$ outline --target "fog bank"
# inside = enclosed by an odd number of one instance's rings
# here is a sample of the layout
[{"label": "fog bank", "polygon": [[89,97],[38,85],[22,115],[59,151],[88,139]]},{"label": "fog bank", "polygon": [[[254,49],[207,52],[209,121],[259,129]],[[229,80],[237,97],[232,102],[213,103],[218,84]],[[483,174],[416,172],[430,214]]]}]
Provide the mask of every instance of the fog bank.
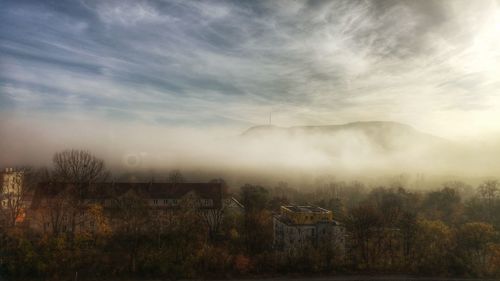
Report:
[{"label": "fog bank", "polygon": [[405,125],[388,123],[381,126],[368,123],[333,131],[328,128],[319,129],[260,127],[245,132],[246,128],[212,127],[178,127],[118,122],[98,122],[88,119],[74,120],[55,120],[48,118],[28,119],[3,119],[0,125],[2,136],[0,143],[0,166],[35,165],[50,165],[52,155],[57,151],[72,148],[87,149],[103,159],[112,170],[126,173],[163,171],[177,169],[200,176],[237,178],[242,177],[286,179],[290,180],[327,174],[343,177],[360,177],[381,176],[401,174],[452,175],[472,177],[497,176],[500,171],[500,164],[495,157],[500,151],[500,144],[493,139],[471,141],[449,140],[425,134]]}]

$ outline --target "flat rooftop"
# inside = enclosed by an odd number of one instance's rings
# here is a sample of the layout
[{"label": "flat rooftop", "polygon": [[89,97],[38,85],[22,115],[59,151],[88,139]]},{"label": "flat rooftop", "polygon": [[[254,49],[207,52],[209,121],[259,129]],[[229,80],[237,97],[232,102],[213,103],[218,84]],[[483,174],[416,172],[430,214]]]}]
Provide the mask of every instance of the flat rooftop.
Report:
[{"label": "flat rooftop", "polygon": [[327,210],[320,207],[314,206],[308,206],[310,205],[304,206],[289,205],[287,206],[282,206],[282,208],[286,209],[292,212],[299,213],[328,213],[331,212]]}]

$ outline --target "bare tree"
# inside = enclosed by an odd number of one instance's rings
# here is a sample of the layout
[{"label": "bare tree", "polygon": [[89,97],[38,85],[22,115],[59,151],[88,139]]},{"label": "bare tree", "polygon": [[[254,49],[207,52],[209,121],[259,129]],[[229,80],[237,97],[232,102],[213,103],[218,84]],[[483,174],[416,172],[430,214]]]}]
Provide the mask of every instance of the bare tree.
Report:
[{"label": "bare tree", "polygon": [[214,240],[216,236],[219,232],[221,228],[223,222],[225,211],[225,206],[221,206],[220,208],[216,208],[200,209],[198,213],[201,219],[206,225],[208,228],[209,234],[209,238]]},{"label": "bare tree", "polygon": [[209,234],[209,238],[213,240],[219,232],[221,228],[223,223],[227,205],[224,202],[224,198],[223,196],[224,190],[228,188],[227,184],[225,180],[221,178],[217,178],[209,181],[209,183],[220,184],[221,188],[219,196],[216,200],[219,200],[220,202],[214,206],[212,206],[209,208],[203,208],[203,206],[198,206],[199,210],[198,213],[201,220],[205,223],[208,228]]},{"label": "bare tree", "polygon": [[492,221],[495,215],[494,206],[496,201],[499,197],[500,193],[500,183],[496,180],[487,180],[478,187],[478,193],[481,199],[483,199],[485,203],[487,220]]},{"label": "bare tree", "polygon": [[185,181],[184,177],[182,174],[179,170],[172,170],[168,175],[168,181],[175,184],[180,183],[186,182]]},{"label": "bare tree", "polygon": [[53,158],[54,170],[54,177],[59,181],[83,184],[87,184],[106,180],[109,174],[105,166],[104,160],[96,157],[86,150],[77,150],[73,149],[55,153]]},{"label": "bare tree", "polygon": [[72,149],[56,153],[53,158],[54,171],[52,176],[55,181],[69,183],[65,188],[70,190],[65,190],[67,193],[72,205],[68,214],[70,226],[70,230],[73,235],[77,225],[82,223],[81,220],[85,217],[80,215],[86,208],[85,203],[92,184],[99,182],[104,181],[108,178],[109,173],[105,166],[104,160],[92,155],[89,151]]},{"label": "bare tree", "polygon": [[68,224],[68,213],[71,214],[73,209],[68,195],[64,191],[51,198],[46,201],[45,204],[46,213],[44,213],[45,219],[41,220],[45,223],[48,221],[53,235],[57,235],[67,230]]}]

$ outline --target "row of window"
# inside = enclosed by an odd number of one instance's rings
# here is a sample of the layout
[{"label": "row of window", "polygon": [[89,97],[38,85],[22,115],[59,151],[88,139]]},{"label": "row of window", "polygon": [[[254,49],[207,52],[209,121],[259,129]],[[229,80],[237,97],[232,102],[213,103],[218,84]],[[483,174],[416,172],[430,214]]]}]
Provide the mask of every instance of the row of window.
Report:
[{"label": "row of window", "polygon": [[[302,234],[308,235],[309,233],[311,236],[315,236],[316,232],[316,229],[314,228],[309,228],[293,227],[289,227],[283,228],[285,227],[279,226],[274,228],[276,229],[276,233],[281,232],[285,233],[285,228],[286,230],[287,234],[291,235],[295,232],[297,232],[299,235]],[[318,230],[318,234],[322,234],[324,235],[327,233],[327,229],[325,228],[321,228]]]},{"label": "row of window", "polygon": [[[160,206],[163,205],[170,206],[174,206],[178,204],[180,200],[176,199],[152,199],[150,200],[149,201],[150,205],[156,205]],[[212,199],[199,199],[195,201],[195,203],[201,206],[212,206],[213,204]],[[99,200],[91,199],[87,201],[89,202],[87,203],[93,204],[98,203],[106,205],[109,203],[108,200]]]},{"label": "row of window", "polygon": [[16,205],[14,204],[18,201],[14,199],[4,199],[6,200],[2,200],[1,203],[4,207],[6,207],[9,205],[9,201],[11,205]]},{"label": "row of window", "polygon": [[[152,201],[151,199],[152,205],[176,205],[178,204],[178,200],[176,199],[153,199]],[[212,200],[210,199],[199,199],[194,202],[197,204],[203,206],[211,206],[212,204]]]}]

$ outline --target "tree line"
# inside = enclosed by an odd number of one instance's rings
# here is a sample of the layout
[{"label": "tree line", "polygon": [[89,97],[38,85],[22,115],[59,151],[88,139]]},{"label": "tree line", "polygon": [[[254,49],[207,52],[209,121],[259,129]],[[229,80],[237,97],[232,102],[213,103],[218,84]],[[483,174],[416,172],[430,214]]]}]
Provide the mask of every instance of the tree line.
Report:
[{"label": "tree line", "polygon": [[[493,180],[486,181],[476,187],[470,187],[461,182],[445,182],[441,188],[428,191],[414,190],[401,184],[371,187],[359,182],[332,181],[307,190],[294,188],[282,181],[275,186],[245,185],[235,189],[235,195],[245,207],[244,213],[225,213],[214,231],[193,208],[181,208],[165,217],[157,217],[142,197],[131,194],[114,199],[113,208],[106,208],[98,203],[88,204],[84,199],[89,190],[89,183],[109,180],[110,174],[102,160],[86,151],[70,150],[55,154],[52,168],[39,170],[24,168],[23,196],[33,191],[39,181],[75,182],[71,189],[60,193],[62,202],[70,208],[61,209],[70,223],[77,224],[79,209],[85,207],[92,216],[96,231],[81,232],[65,231],[36,232],[14,221],[20,205],[2,209],[0,232],[0,275],[14,279],[86,280],[99,280],[125,277],[174,279],[191,278],[230,278],[254,276],[271,276],[292,274],[325,275],[367,273],[399,274],[404,273],[431,276],[500,277],[500,184]],[[273,249],[273,215],[279,211],[280,205],[293,204],[316,205],[333,211],[335,220],[346,226],[346,255],[340,255],[327,244],[320,247],[305,247],[292,252],[281,252]],[[169,175],[170,181],[181,182],[185,179],[178,170]],[[472,190],[472,195],[464,198],[464,190]]]}]

